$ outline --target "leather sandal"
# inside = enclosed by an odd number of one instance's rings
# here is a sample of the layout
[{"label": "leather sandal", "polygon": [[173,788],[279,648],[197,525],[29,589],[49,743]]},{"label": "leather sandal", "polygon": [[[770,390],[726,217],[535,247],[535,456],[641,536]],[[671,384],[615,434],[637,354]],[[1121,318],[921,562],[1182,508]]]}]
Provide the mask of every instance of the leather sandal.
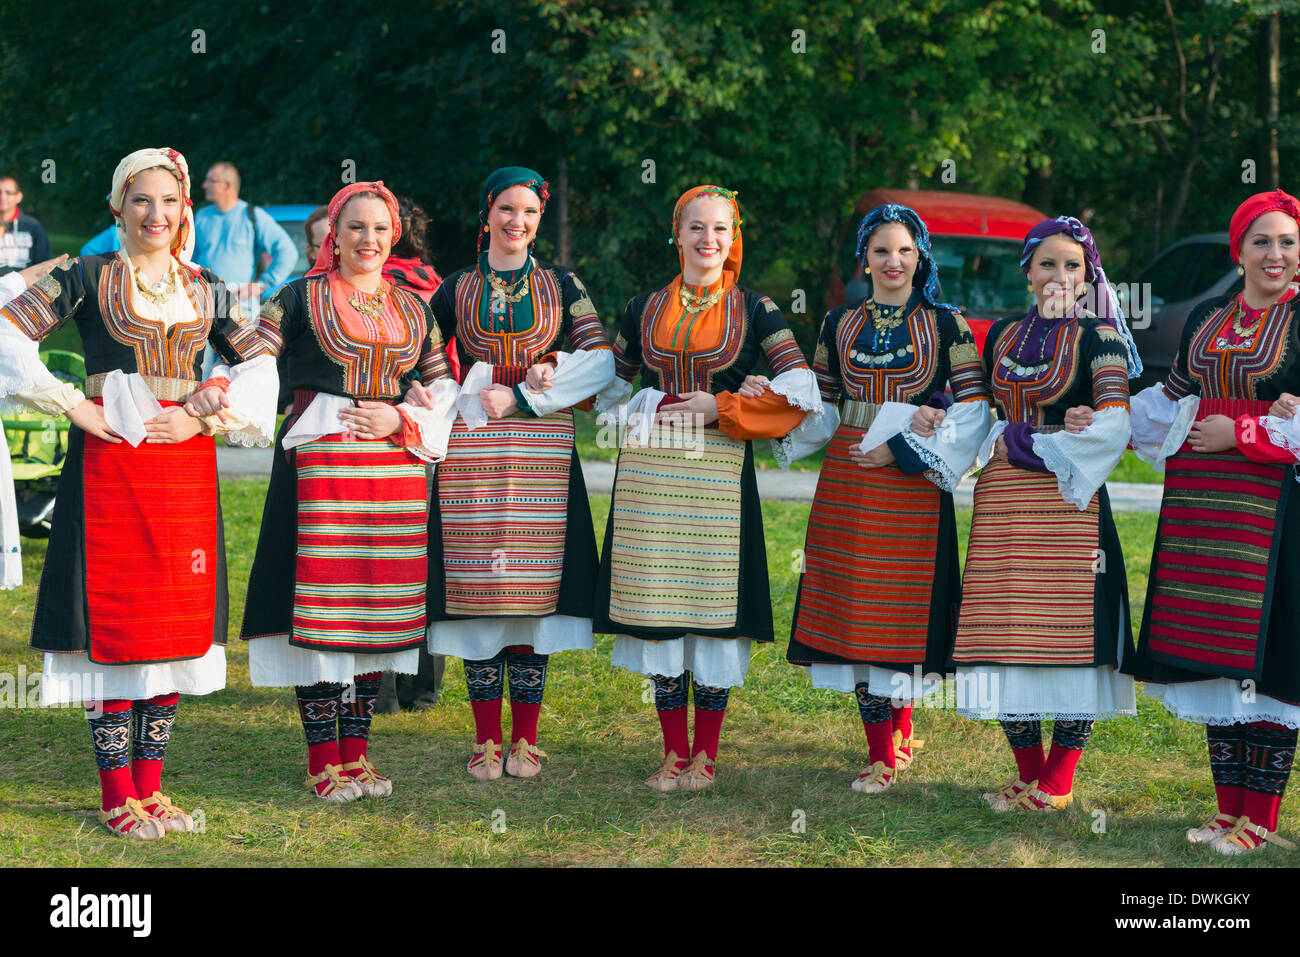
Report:
[{"label": "leather sandal", "polygon": [[856,792],[869,794],[880,793],[889,789],[895,784],[897,776],[896,768],[891,768],[882,761],[877,761],[861,772],[856,780],[852,781],[851,788]]},{"label": "leather sandal", "polygon": [[662,793],[678,790],[680,778],[686,769],[677,767],[679,761],[683,760],[673,751],[669,751],[659,769],[653,774],[645,779],[644,783],[652,790]]},{"label": "leather sandal", "polygon": [[1238,817],[1220,811],[1213,819],[1200,827],[1190,828],[1186,831],[1187,840],[1192,843],[1211,843],[1217,838],[1226,834],[1232,830],[1238,821]]},{"label": "leather sandal", "polygon": [[[306,778],[305,785],[317,799],[330,803],[342,804],[355,800],[362,795],[361,787],[343,775],[340,766],[327,763],[319,774]],[[323,789],[318,790],[316,785],[327,783]]]},{"label": "leather sandal", "polygon": [[1030,787],[1026,782],[1018,779],[1008,783],[997,791],[984,793],[982,797],[996,813],[1006,813],[1013,809],[1018,795]]},{"label": "leather sandal", "polygon": [[507,758],[505,765],[505,772],[515,777],[528,778],[535,776],[541,772],[541,765],[540,758],[547,757],[545,752],[521,737],[514,744]]},{"label": "leather sandal", "polygon": [[477,780],[483,781],[499,779],[502,774],[502,759],[500,746],[491,739],[475,746],[474,755],[467,765],[467,772]]},{"label": "leather sandal", "polygon": [[169,798],[158,790],[148,797],[144,798],[139,801],[148,815],[161,822],[166,831],[191,833],[196,829],[191,816],[175,805],[171,803]]},{"label": "leather sandal", "polygon": [[[1211,847],[1222,854],[1232,856],[1261,851],[1269,844],[1274,844],[1286,850],[1294,850],[1297,845],[1260,825],[1252,823],[1246,815],[1242,815],[1231,829],[1211,842]],[[1246,832],[1254,836],[1258,842],[1245,837]]]},{"label": "leather sandal", "polygon": [[1073,803],[1073,795],[1072,791],[1064,795],[1052,795],[1038,788],[1038,781],[1034,781],[1025,789],[1019,792],[1011,804],[1011,809],[1020,809],[1038,812],[1051,812],[1063,810]]},{"label": "leather sandal", "polygon": [[714,785],[715,777],[715,771],[714,762],[709,759],[706,751],[701,751],[695,755],[690,764],[681,772],[677,782],[677,789],[690,792],[703,790]]},{"label": "leather sandal", "polygon": [[[106,811],[102,809],[98,811],[98,819],[114,836],[146,840],[153,840],[163,837],[166,832],[163,822],[147,813],[137,798],[127,798],[123,805]],[[110,823],[119,818],[116,823]]]},{"label": "leather sandal", "polygon": [[[914,758],[914,752],[924,747],[925,740],[913,737],[904,738],[901,731],[893,731],[893,742],[895,758],[895,771],[903,771],[910,766]],[[905,748],[910,749],[912,753],[902,750]]]},{"label": "leather sandal", "polygon": [[357,761],[343,764],[341,768],[343,772],[359,771],[360,773],[348,776],[352,784],[361,790],[363,797],[382,797],[391,796],[393,789],[391,780],[379,775],[365,754],[361,754]]}]

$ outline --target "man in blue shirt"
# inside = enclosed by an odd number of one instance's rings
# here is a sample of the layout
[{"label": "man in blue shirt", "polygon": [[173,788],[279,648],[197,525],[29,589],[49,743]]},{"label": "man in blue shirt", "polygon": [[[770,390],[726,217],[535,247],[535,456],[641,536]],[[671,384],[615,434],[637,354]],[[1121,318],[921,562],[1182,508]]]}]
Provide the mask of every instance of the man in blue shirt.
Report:
[{"label": "man in blue shirt", "polygon": [[[296,263],[298,254],[293,241],[284,230],[265,210],[254,208],[255,226],[247,203],[239,199],[240,175],[232,164],[222,161],[210,167],[203,184],[205,195],[211,204],[199,210],[195,216],[196,244],[193,257],[197,264],[208,268],[227,284],[239,287],[240,300],[253,305],[264,295],[268,295],[286,281]],[[264,256],[271,259],[265,269],[261,269]]]}]

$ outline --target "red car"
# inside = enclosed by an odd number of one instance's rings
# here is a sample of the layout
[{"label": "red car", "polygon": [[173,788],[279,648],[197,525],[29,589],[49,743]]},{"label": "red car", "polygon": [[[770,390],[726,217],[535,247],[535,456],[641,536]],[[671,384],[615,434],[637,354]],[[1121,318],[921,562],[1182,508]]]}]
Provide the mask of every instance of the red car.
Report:
[{"label": "red car", "polygon": [[930,230],[933,256],[938,267],[944,301],[957,305],[969,324],[981,351],[991,322],[1003,317],[1024,315],[1033,303],[1019,260],[1026,232],[1048,216],[1025,204],[992,196],[933,190],[875,189],[862,196],[856,204],[855,213],[841,240],[840,264],[828,291],[828,307],[859,301],[866,296],[866,285],[861,266],[855,258],[857,229],[863,215],[884,202],[905,205],[915,210]]}]

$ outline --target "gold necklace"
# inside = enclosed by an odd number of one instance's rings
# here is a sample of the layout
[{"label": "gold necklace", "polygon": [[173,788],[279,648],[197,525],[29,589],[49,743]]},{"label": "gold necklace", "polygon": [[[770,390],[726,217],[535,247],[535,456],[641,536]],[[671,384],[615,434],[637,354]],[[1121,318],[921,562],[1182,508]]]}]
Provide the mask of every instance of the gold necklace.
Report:
[{"label": "gold necklace", "polygon": [[893,311],[886,313],[882,307],[870,299],[866,304],[866,308],[875,329],[881,332],[887,331],[897,327],[904,321],[903,306],[895,306],[887,307]]},{"label": "gold necklace", "polygon": [[1259,316],[1248,325],[1243,325],[1240,317],[1245,311],[1245,306],[1239,297],[1233,310],[1232,327],[1237,336],[1244,340],[1252,337],[1259,329],[1268,311],[1268,307],[1262,310]]},{"label": "gold necklace", "polygon": [[485,275],[490,285],[507,303],[512,304],[518,303],[530,293],[526,282],[530,275],[526,273],[513,283],[508,284],[494,272],[490,271]]},{"label": "gold necklace", "polygon": [[382,284],[380,289],[374,293],[366,293],[354,287],[354,291],[347,300],[348,304],[360,313],[377,320],[383,314],[386,297],[386,289]]},{"label": "gold necklace", "polygon": [[171,271],[159,282],[151,285],[146,283],[138,267],[133,267],[136,288],[147,300],[155,305],[161,306],[170,300],[175,292],[175,285]]},{"label": "gold necklace", "polygon": [[678,291],[681,304],[687,311],[702,311],[711,307],[720,301],[724,291],[720,289],[713,293],[702,296],[691,293],[683,284]]}]

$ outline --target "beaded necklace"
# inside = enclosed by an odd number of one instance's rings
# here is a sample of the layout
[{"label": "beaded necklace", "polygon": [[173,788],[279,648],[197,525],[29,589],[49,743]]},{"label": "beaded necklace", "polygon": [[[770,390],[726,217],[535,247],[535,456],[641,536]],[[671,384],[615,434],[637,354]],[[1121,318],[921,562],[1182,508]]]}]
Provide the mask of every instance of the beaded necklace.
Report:
[{"label": "beaded necklace", "polygon": [[484,276],[492,290],[489,308],[491,332],[516,332],[513,307],[529,295],[529,287],[528,280],[531,274],[533,262],[531,258],[519,269],[499,273],[484,261]]}]

